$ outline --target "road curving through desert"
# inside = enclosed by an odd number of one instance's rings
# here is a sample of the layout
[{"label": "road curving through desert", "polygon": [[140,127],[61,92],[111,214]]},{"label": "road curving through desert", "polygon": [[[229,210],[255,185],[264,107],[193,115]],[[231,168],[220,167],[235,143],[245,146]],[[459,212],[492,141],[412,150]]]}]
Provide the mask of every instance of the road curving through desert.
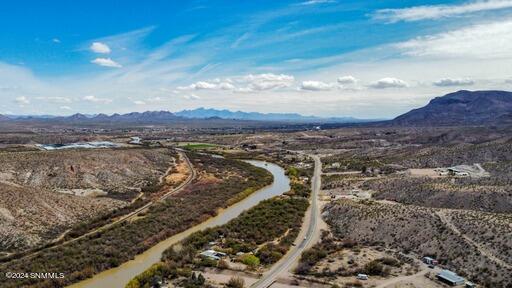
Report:
[{"label": "road curving through desert", "polygon": [[298,260],[301,255],[306,249],[311,247],[320,235],[319,221],[321,221],[320,209],[318,205],[318,197],[321,187],[322,164],[319,155],[309,155],[313,159],[315,164],[314,169],[314,173],[311,185],[311,204],[306,217],[301,232],[295,242],[296,245],[294,246],[275,264],[257,281],[251,285],[251,288],[267,288],[273,285],[273,284],[280,275],[289,271]]},{"label": "road curving through desert", "polygon": [[272,184],[259,190],[237,203],[225,209],[219,211],[218,215],[202,223],[162,241],[157,244],[143,253],[138,255],[133,259],[115,268],[104,271],[90,278],[67,287],[76,288],[88,288],[107,287],[111,288],[124,287],[132,278],[146,270],[155,263],[159,262],[163,251],[172,245],[182,240],[194,232],[207,228],[225,224],[239,215],[244,211],[256,205],[263,200],[278,196],[290,190],[290,183],[289,179],[285,174],[284,169],[274,164],[262,161],[250,160],[246,160],[252,165],[266,169],[273,175],[274,180]]}]

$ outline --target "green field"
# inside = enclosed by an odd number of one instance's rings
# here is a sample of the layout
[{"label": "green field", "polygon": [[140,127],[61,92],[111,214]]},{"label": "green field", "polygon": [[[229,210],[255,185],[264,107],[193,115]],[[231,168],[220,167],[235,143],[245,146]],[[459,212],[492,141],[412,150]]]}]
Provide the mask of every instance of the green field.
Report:
[{"label": "green field", "polygon": [[191,151],[202,150],[207,149],[219,147],[217,146],[219,145],[207,143],[187,143],[181,147],[183,147],[183,148]]}]

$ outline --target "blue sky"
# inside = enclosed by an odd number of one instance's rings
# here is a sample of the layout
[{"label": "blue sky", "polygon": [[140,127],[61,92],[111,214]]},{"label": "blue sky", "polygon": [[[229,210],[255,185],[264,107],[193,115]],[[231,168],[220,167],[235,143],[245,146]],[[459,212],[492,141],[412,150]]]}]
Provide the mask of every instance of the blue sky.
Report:
[{"label": "blue sky", "polygon": [[425,103],[434,96],[461,89],[510,89],[512,85],[512,0],[464,1],[355,1],[327,0],[281,1],[20,1],[4,3],[0,13],[0,106],[0,114],[43,114],[106,113],[153,110],[177,110],[204,107],[266,112],[297,112],[308,115],[349,116],[368,118],[392,117]]}]

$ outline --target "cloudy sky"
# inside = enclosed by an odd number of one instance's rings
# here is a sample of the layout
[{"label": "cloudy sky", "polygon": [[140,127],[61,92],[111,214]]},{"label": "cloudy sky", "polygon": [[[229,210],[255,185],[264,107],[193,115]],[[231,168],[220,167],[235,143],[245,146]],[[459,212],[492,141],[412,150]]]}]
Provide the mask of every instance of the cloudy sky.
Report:
[{"label": "cloudy sky", "polygon": [[288,1],[36,1],[17,0],[3,3],[0,14],[0,114],[39,114],[106,113],[157,110],[175,111],[201,107],[264,112],[296,112],[307,115],[334,116],[353,116],[363,118],[389,118],[427,103],[431,98],[462,89],[472,90],[487,89],[512,90],[512,0],[462,1],[316,0]]}]

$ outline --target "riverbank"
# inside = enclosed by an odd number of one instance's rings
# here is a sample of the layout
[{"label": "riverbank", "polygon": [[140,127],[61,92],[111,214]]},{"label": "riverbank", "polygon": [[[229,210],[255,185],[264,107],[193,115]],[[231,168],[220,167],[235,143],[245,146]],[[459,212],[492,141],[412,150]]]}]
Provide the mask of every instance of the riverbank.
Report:
[{"label": "riverbank", "polygon": [[273,175],[273,183],[255,192],[239,202],[225,209],[221,209],[216,216],[209,219],[204,222],[160,242],[143,253],[137,255],[134,259],[124,263],[118,267],[110,269],[96,275],[92,278],[83,281],[70,286],[70,288],[117,287],[124,287],[132,278],[148,269],[154,264],[160,261],[163,251],[175,244],[181,241],[193,233],[208,228],[225,224],[237,217],[244,211],[256,205],[262,201],[284,193],[290,190],[289,180],[282,168],[274,164],[261,161],[246,161],[250,164],[266,170]]},{"label": "riverbank", "polygon": [[[57,249],[50,249],[43,251],[37,255],[2,264],[0,270],[7,271],[17,271],[50,272],[59,272],[64,273],[65,277],[57,280],[31,279],[2,279],[4,287],[17,287],[36,284],[40,287],[61,287],[88,278],[102,271],[117,267],[166,239],[200,223],[216,214],[219,207],[225,207],[227,201],[246,189],[253,187],[265,187],[272,181],[272,175],[265,170],[243,162],[217,158],[191,153],[190,157],[199,174],[198,179],[181,192],[169,198],[160,204],[148,210],[145,214],[133,221],[114,226],[110,229],[96,233],[78,241],[62,246]],[[92,287],[118,287],[110,285],[96,285]]]},{"label": "riverbank", "polygon": [[[206,283],[212,287],[224,286],[229,281],[243,281],[242,278],[225,279],[221,283],[217,277],[209,277],[213,274],[204,274],[205,269],[214,269],[218,273],[228,271],[239,274],[247,275],[247,273],[255,275],[260,274],[283,257],[297,239],[309,203],[308,198],[310,194],[309,183],[298,177],[289,166],[286,174],[291,178],[290,190],[283,195],[262,201],[236,218],[224,225],[206,229],[193,233],[182,241],[172,246],[165,251],[162,260],[143,273],[138,275],[128,283],[127,288],[136,288],[145,287],[154,283],[165,283],[174,287],[196,287],[201,282]],[[212,257],[201,255],[203,251],[213,251],[221,256]]]}]

